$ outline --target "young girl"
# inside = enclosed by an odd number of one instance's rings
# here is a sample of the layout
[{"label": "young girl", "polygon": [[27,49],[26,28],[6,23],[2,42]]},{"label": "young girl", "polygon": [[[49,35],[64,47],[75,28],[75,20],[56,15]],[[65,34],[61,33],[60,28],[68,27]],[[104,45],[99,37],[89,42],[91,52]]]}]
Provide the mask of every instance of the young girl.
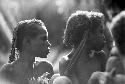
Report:
[{"label": "young girl", "polygon": [[41,20],[31,19],[32,20],[28,20],[20,21],[17,25],[13,32],[12,46],[11,53],[9,59],[9,63],[8,63],[4,65],[3,66],[0,71],[1,76],[7,80],[16,84],[28,84],[31,79],[36,78],[36,79],[40,76],[47,72],[49,73],[48,78],[49,78],[54,74],[52,65],[48,62],[44,61],[39,62],[38,64],[34,64],[35,60],[35,56],[36,57],[46,58],[49,52],[50,42],[49,44],[48,37],[48,33],[46,28],[44,24]]},{"label": "young girl", "polygon": [[92,73],[98,70],[100,71],[104,71],[106,60],[105,52],[102,51],[103,46],[104,48],[105,42],[105,38],[106,38],[103,32],[104,30],[104,16],[102,13],[96,12],[81,11],[77,11],[77,12],[72,14],[69,18],[67,22],[66,28],[64,34],[64,44],[66,44],[68,46],[72,46],[72,50],[69,54],[69,55],[62,58],[61,59],[59,65],[60,75],[68,76],[72,81],[73,84],[86,84],[88,80]]},{"label": "young girl", "polygon": [[[106,71],[104,72],[94,72],[88,82],[88,84],[103,84],[99,81],[102,81],[103,83],[104,84],[124,84],[125,82],[125,38],[124,40],[125,36],[125,11],[123,11],[121,12],[113,18],[112,23],[111,21],[111,26],[110,26],[114,41],[115,41],[115,48],[112,49],[113,54],[111,55],[113,56],[110,56],[106,64]],[[113,76],[112,74],[113,71]]]}]

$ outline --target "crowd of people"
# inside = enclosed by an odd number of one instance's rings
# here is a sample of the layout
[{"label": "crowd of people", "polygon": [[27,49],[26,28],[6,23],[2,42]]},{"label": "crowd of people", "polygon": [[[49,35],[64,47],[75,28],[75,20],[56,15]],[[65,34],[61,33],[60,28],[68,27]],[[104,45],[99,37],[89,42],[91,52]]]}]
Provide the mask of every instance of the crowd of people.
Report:
[{"label": "crowd of people", "polygon": [[47,29],[42,20],[34,19],[25,20],[18,22],[17,26],[14,28],[12,41],[12,45],[8,63],[5,64],[1,67],[0,72],[0,80],[4,80],[4,82],[0,82],[0,84],[55,84],[125,84],[125,56],[124,58],[125,52],[125,38],[124,40],[125,34],[125,11],[121,11],[113,17],[108,27],[107,24],[107,20],[105,16],[106,15],[101,12],[87,11],[80,10],[73,13],[71,15],[67,21],[65,30],[64,31],[64,35],[63,44],[67,46],[67,47],[71,47],[72,49],[69,54],[60,58],[59,63],[59,71],[58,73],[54,73],[54,69],[52,63],[51,63],[47,61],[37,61],[36,62],[35,57],[46,58],[49,52],[51,44],[48,40],[48,33]]}]

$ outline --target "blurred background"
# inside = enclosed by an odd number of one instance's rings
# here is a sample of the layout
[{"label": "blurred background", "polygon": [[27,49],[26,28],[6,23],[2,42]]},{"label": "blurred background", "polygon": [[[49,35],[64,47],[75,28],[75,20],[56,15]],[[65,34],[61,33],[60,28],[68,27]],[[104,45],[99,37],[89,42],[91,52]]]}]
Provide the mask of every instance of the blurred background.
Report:
[{"label": "blurred background", "polygon": [[[77,10],[83,10],[92,11],[96,11],[105,13],[104,8],[102,1],[103,0],[0,0],[0,68],[4,63],[8,62],[8,58],[11,47],[12,33],[14,27],[16,26],[17,22],[22,20],[36,18],[42,20],[47,28],[49,33],[49,40],[51,44],[52,44],[50,53],[48,56],[47,60],[49,60],[53,64],[55,72],[59,71],[58,70],[58,59],[63,56],[68,54],[70,51],[71,50],[70,47],[67,47],[63,45],[63,32],[65,28],[68,17]],[[37,60],[42,60],[39,58],[37,58]]]}]

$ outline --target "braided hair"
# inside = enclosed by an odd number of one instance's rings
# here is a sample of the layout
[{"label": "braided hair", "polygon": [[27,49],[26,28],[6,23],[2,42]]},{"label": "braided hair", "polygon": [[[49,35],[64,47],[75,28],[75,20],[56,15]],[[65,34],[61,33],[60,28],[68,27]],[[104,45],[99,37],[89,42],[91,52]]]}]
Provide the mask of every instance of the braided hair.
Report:
[{"label": "braided hair", "polygon": [[26,20],[18,22],[17,26],[14,28],[13,34],[12,45],[11,52],[9,53],[11,53],[9,57],[9,63],[11,63],[15,61],[19,56],[19,52],[23,51],[22,50],[22,42],[24,38],[28,37],[35,38],[39,33],[37,26],[38,27],[37,25],[43,26],[42,27],[45,31],[46,29],[46,28],[44,24],[41,20],[33,19],[30,20]]}]

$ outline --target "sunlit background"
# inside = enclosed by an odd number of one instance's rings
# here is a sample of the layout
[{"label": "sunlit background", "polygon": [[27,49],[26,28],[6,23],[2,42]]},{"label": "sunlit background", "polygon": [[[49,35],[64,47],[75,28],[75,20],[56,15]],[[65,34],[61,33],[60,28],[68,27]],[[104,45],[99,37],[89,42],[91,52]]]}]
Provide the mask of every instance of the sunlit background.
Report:
[{"label": "sunlit background", "polygon": [[[8,58],[11,46],[12,32],[13,28],[16,26],[17,22],[22,20],[36,18],[42,20],[45,24],[48,30],[49,34],[49,40],[52,45],[50,54],[48,56],[47,60],[49,60],[53,64],[55,72],[58,72],[58,60],[60,57],[65,55],[69,53],[70,52],[70,48],[64,46],[62,42],[63,42],[63,32],[65,28],[67,19],[71,14],[77,10],[81,10],[96,11],[100,11],[101,0],[0,0],[0,67],[9,60],[8,59]],[[37,60],[42,60],[38,58],[37,58]]]}]

